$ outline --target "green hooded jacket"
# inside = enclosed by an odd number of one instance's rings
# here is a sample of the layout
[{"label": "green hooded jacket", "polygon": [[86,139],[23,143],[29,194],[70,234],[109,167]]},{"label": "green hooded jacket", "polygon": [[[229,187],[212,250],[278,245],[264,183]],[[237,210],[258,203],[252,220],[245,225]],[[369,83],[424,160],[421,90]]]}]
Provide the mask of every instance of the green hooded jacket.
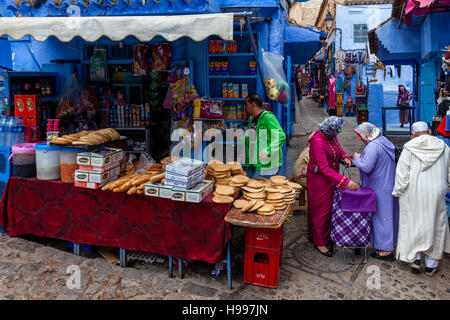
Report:
[{"label": "green hooded jacket", "polygon": [[[286,141],[286,136],[275,115],[269,111],[263,111],[258,120],[256,131],[256,139],[247,133],[245,140],[246,164],[249,168],[254,166],[257,170],[264,169],[271,169],[281,167],[283,163],[282,147]],[[259,154],[263,149],[268,157],[264,162],[260,160]],[[250,129],[254,117],[250,117],[248,124],[248,129]],[[272,156],[276,157],[278,154],[278,160],[274,158],[275,164],[270,160]],[[250,145],[250,140],[254,141],[254,144]]]}]

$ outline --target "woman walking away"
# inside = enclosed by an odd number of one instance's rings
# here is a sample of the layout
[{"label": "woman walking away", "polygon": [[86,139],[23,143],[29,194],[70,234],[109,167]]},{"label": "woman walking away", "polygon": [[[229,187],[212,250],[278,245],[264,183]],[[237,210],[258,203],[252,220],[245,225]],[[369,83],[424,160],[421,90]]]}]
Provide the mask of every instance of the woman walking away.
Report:
[{"label": "woman walking away", "polygon": [[395,161],[395,147],[388,139],[381,135],[381,130],[371,123],[365,122],[356,127],[354,131],[366,146],[362,154],[355,153],[353,156],[353,162],[361,173],[361,186],[372,189],[376,193],[377,203],[377,212],[372,215],[372,222],[370,236],[370,244],[378,251],[370,256],[383,260],[394,261],[394,244],[397,240],[398,226],[398,200],[392,196],[392,191],[394,187],[396,166]]},{"label": "woman walking away", "polygon": [[[396,105],[401,108],[401,107],[409,107],[409,102],[411,99],[411,93],[407,91],[404,85],[399,85],[399,91]],[[401,124],[400,127],[403,127],[405,123],[406,124],[410,122],[410,110],[408,109],[403,108],[399,110],[399,119]]]},{"label": "woman walking away", "polygon": [[308,164],[306,176],[308,195],[308,237],[310,241],[314,243],[315,248],[322,254],[328,257],[332,256],[334,247],[330,237],[331,229],[331,214],[334,192],[337,187],[343,190],[347,188],[354,191],[359,188],[357,184],[346,177],[339,174],[339,161],[343,161],[349,166],[352,164],[350,158],[341,147],[336,137],[345,125],[345,121],[341,117],[332,116],[327,118],[319,125],[319,129],[308,141],[310,144],[310,159]]}]

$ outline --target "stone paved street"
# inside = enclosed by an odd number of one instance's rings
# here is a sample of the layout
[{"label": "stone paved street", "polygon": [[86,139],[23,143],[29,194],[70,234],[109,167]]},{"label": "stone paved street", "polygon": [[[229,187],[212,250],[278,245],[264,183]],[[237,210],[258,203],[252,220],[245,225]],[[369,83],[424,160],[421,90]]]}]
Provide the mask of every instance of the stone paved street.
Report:
[{"label": "stone paved street", "polygon": [[[306,212],[298,212],[285,223],[285,234],[279,285],[275,290],[243,283],[243,260],[244,228],[233,227],[233,242],[234,266],[232,270],[233,291],[227,289],[226,271],[215,277],[210,274],[215,266],[195,261],[184,268],[185,275],[183,279],[168,277],[168,261],[148,263],[130,261],[127,269],[111,264],[94,251],[90,252],[83,251],[80,257],[72,254],[64,242],[50,239],[0,236],[0,298],[5,300],[66,299],[102,299],[111,300],[134,299],[170,300],[229,299],[357,299],[367,300],[388,299],[429,299],[450,300],[450,258],[445,253],[438,272],[432,279],[423,274],[412,274],[408,266],[400,262],[383,262],[369,257],[367,264],[360,264],[363,256],[354,256],[352,250],[347,250],[345,262],[342,249],[338,248],[334,257],[328,258],[318,254],[307,240]],[[304,99],[298,107],[298,118],[288,152],[289,173],[296,158],[304,146],[308,135],[326,115],[313,101]],[[347,153],[362,152],[363,146],[352,131],[356,124],[354,119],[346,118],[347,123],[344,132],[338,137]],[[71,289],[65,284],[70,276],[66,269],[72,265],[79,266],[81,273],[79,289]],[[372,287],[377,284],[372,279],[377,274],[381,275],[379,289]]]}]

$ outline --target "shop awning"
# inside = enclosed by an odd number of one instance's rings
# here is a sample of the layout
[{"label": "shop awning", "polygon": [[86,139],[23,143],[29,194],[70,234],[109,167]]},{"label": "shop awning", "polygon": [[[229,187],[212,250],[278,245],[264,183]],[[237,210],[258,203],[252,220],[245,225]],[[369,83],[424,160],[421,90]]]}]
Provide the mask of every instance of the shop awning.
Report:
[{"label": "shop awning", "polygon": [[120,41],[129,36],[134,36],[141,41],[146,42],[159,35],[169,41],[174,41],[185,36],[197,41],[201,41],[212,35],[216,35],[225,40],[233,40],[233,13],[223,13],[219,14],[182,15],[160,16],[113,16],[101,17],[97,16],[81,17],[0,17],[0,36],[7,35],[14,39],[18,40],[29,34],[37,41],[44,41],[50,36],[54,36],[63,42],[68,42],[78,36],[89,42],[93,42],[104,36],[114,41]]},{"label": "shop awning", "polygon": [[412,22],[412,16],[421,16],[426,14],[432,11],[435,12],[439,12],[449,10],[450,4],[450,0],[408,0],[408,1],[405,7],[404,14],[404,20],[405,24],[411,26]]},{"label": "shop awning", "polygon": [[320,39],[321,32],[312,30],[306,28],[289,25],[286,28],[285,55],[291,56],[291,60],[293,64],[304,64],[321,48]]}]

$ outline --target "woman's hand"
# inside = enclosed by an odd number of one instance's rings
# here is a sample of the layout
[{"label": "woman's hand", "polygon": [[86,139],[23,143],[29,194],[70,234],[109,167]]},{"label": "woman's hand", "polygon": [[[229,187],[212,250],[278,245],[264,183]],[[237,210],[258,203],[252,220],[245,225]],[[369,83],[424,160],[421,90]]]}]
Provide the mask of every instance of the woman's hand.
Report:
[{"label": "woman's hand", "polygon": [[352,163],[350,159],[349,158],[345,158],[344,161],[349,168],[351,167]]},{"label": "woman's hand", "polygon": [[347,186],[348,189],[352,191],[355,191],[359,189],[358,183],[357,185],[354,181],[350,180],[349,184]]}]

